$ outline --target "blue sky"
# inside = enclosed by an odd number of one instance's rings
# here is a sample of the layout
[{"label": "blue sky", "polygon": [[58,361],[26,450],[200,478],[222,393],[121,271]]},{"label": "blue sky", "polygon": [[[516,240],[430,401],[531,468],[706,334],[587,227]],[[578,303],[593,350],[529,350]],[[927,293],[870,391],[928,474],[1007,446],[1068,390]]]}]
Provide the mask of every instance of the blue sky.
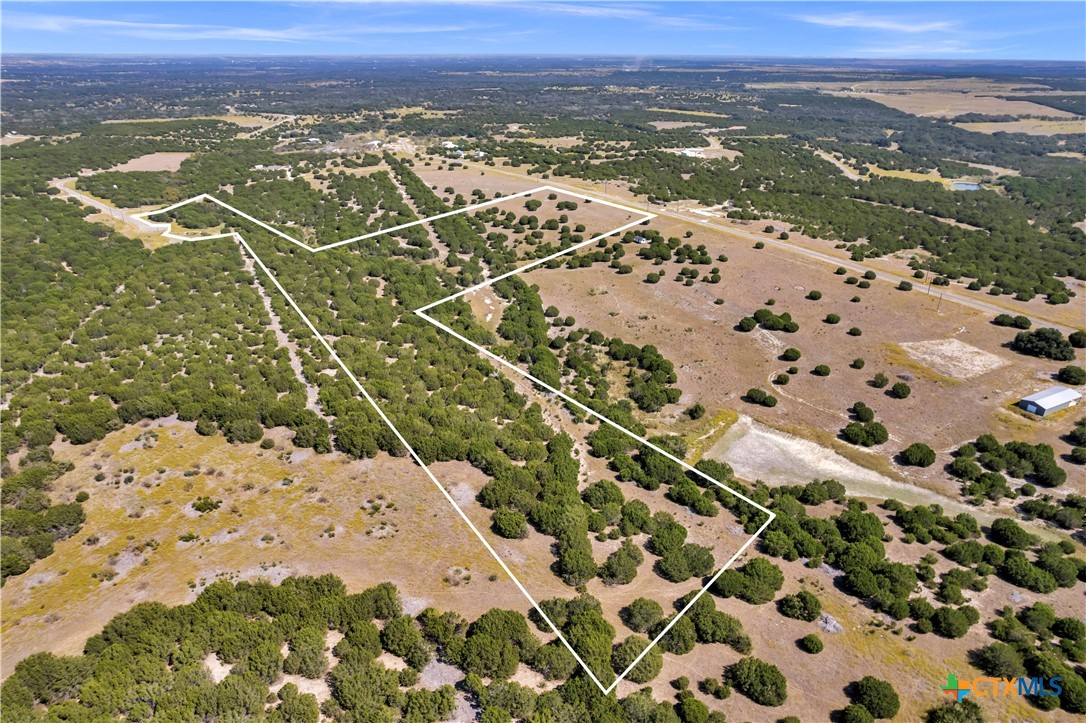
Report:
[{"label": "blue sky", "polygon": [[628,0],[447,0],[425,3],[373,0],[346,2],[21,2],[7,0],[2,11],[3,52],[166,54],[368,55],[373,54],[614,54],[640,56],[691,55],[805,57],[1084,60],[1086,56],[1086,2],[632,2]]}]

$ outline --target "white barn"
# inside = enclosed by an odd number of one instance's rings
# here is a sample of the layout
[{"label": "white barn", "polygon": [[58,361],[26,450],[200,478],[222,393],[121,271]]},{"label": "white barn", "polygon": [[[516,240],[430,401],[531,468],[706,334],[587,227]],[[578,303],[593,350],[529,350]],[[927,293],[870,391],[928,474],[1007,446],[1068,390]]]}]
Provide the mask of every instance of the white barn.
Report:
[{"label": "white barn", "polygon": [[1026,397],[1019,401],[1018,406],[1026,411],[1043,417],[1055,412],[1075,406],[1082,395],[1077,391],[1064,387],[1056,386]]}]

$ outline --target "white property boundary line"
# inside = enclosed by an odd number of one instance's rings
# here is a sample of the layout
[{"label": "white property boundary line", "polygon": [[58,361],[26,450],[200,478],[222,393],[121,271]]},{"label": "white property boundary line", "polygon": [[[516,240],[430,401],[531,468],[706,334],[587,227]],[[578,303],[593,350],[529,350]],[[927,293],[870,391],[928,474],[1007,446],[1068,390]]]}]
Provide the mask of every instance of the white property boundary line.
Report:
[{"label": "white property boundary line", "polygon": [[[582,667],[590,678],[605,695],[611,693],[649,651],[653,648],[761,534],[777,515],[739,492],[710,477],[669,453],[477,344],[425,313],[446,302],[486,287],[500,280],[530,269],[652,219],[655,215],[605,200],[570,192],[544,185],[539,187],[359,236],[315,247],[306,244],[206,193],[160,209],[133,214],[133,218],[161,229],[164,237],[181,241],[195,241],[232,238],[243,247],[340,368],[463,520]],[[731,493],[767,515],[767,519],[758,529],[687,603],[637,657],[610,685],[605,687],[475,525],[398,430],[312,322],[242,236],[236,231],[200,237],[190,237],[172,233],[172,224],[149,221],[147,217],[168,212],[197,201],[211,201],[277,236],[314,253],[458,214],[470,212],[509,200],[529,196],[539,192],[558,193],[640,215],[636,220],[471,287],[415,310],[420,317],[492,359],[577,407],[713,484]]]}]

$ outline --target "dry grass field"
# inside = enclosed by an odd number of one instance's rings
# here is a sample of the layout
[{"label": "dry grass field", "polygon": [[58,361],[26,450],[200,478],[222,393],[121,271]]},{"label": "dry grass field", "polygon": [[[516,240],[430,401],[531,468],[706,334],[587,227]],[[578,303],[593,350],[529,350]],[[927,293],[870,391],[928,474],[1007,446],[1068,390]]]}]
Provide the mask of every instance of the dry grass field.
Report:
[{"label": "dry grass field", "polygon": [[[53,493],[56,501],[70,501],[79,489],[88,491],[87,521],[76,536],[58,543],[55,553],[5,585],[2,627],[4,676],[24,656],[42,650],[72,655],[113,616],[140,602],[155,600],[174,605],[191,601],[204,586],[218,579],[279,581],[290,575],[337,574],[353,592],[387,580],[398,585],[409,612],[431,605],[473,617],[495,606],[527,611],[528,603],[421,470],[407,460],[386,457],[356,462],[338,453],[320,455],[294,449],[279,430],[271,434],[277,447],[264,451],[255,444],[230,445],[221,437],[200,437],[189,424],[164,419],[156,423],[123,429],[96,443],[76,448],[57,443],[56,456],[76,464]],[[200,514],[191,505],[201,495],[222,501],[218,509]],[[427,555],[406,553],[426,549]]]},{"label": "dry grass field", "polygon": [[182,162],[191,156],[191,153],[181,152],[157,152],[135,158],[109,169],[111,171],[127,172],[132,171],[164,171],[175,172],[179,170]]},{"label": "dry grass field", "polygon": [[998,132],[1015,133],[1023,133],[1029,135],[1038,135],[1079,134],[1086,133],[1086,120],[1079,119],[1063,120],[1020,119],[1015,121],[997,122],[957,123],[957,127],[967,130],[989,134]]},{"label": "dry grass field", "polygon": [[[528,281],[539,285],[545,304],[555,304],[563,314],[574,314],[578,324],[639,344],[653,343],[676,364],[683,399],[666,411],[673,415],[698,400],[713,414],[723,409],[736,409],[774,428],[858,452],[832,436],[848,422],[847,407],[859,400],[871,406],[890,431],[892,440],[877,450],[887,468],[905,474],[888,460],[911,442],[923,441],[944,453],[990,430],[999,438],[1049,442],[1062,452],[1067,445],[1057,438],[1068,431],[1075,418],[1029,421],[1009,408],[1017,398],[1051,385],[1058,364],[1019,355],[1005,347],[1014,333],[990,324],[988,315],[940,301],[920,288],[907,293],[879,283],[864,291],[845,283],[826,266],[769,249],[760,250],[713,235],[696,233],[691,243],[706,243],[712,257],[725,252],[729,262],[718,263],[724,280],[717,286],[699,282],[689,288],[672,279],[679,267],[670,263],[660,268],[634,257],[631,248],[624,260],[634,266],[634,273],[623,276],[599,265],[587,269],[530,271]],[[796,334],[758,330],[745,334],[733,328],[740,318],[762,308],[771,297],[774,312],[790,312],[801,328]],[[910,482],[948,493],[957,490],[937,466],[907,473]],[[880,370],[894,381],[904,380],[914,389],[909,399],[899,400],[866,384]],[[773,410],[749,404],[740,399],[753,386],[773,392],[781,401]],[[786,386],[772,385],[771,379],[794,364],[799,370]],[[795,363],[778,359],[787,346],[799,348],[804,356]],[[667,271],[659,284],[643,283],[649,271]],[[832,369],[829,377],[814,376],[810,371],[820,363]],[[667,235],[680,234],[657,219],[653,225]],[[863,371],[848,366],[856,357],[866,360]],[[830,312],[841,315],[839,324],[823,323]],[[813,289],[824,294],[817,302],[805,297]],[[862,337],[846,334],[850,327],[860,328]]]}]

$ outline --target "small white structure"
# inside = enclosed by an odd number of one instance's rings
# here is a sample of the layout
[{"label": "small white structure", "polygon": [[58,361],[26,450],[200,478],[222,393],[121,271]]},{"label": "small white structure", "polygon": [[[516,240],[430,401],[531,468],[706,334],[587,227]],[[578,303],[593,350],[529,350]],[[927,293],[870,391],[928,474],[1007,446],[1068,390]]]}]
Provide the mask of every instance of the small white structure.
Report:
[{"label": "small white structure", "polygon": [[700,148],[686,148],[681,151],[681,155],[688,157],[697,158],[701,158],[705,156],[704,150]]},{"label": "small white structure", "polygon": [[372,140],[362,145],[362,151],[378,151],[381,147],[381,141],[377,140]]},{"label": "small white structure", "polygon": [[312,138],[307,138],[305,142],[310,144],[321,143],[321,139],[320,138],[310,137]]},{"label": "small white structure", "polygon": [[253,166],[251,170],[278,171],[290,171],[290,165],[270,165],[258,164]]},{"label": "small white structure", "polygon": [[1077,391],[1061,386],[1056,386],[1023,398],[1018,402],[1018,406],[1026,411],[1043,417],[1055,412],[1075,406],[1082,395]]},{"label": "small white structure", "polygon": [[483,151],[479,150],[475,150],[473,154],[475,158],[479,159],[484,158],[485,158],[487,154]]},{"label": "small white structure", "polygon": [[451,141],[445,141],[440,144],[443,149],[450,150],[458,148],[457,144]]}]

